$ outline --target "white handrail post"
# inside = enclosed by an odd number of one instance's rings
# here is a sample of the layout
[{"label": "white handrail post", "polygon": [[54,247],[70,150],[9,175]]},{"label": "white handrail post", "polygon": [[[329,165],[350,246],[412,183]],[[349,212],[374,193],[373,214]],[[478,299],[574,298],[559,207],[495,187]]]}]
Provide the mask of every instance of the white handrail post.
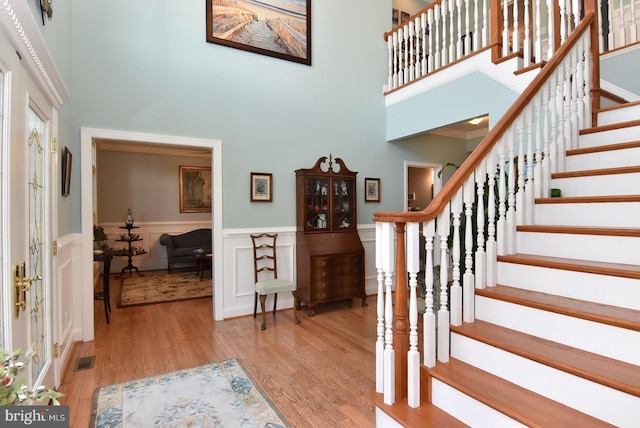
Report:
[{"label": "white handrail post", "polygon": [[437,328],[437,357],[439,361],[445,363],[449,361],[450,345],[449,347],[450,317],[447,303],[448,299],[448,255],[447,247],[450,224],[450,208],[448,204],[447,206],[438,217],[438,223],[437,227],[440,240],[440,247],[441,251],[440,258],[440,307],[438,311]]},{"label": "white handrail post", "polygon": [[450,291],[450,321],[451,325],[458,326],[462,324],[462,288],[460,284],[460,277],[461,243],[460,236],[461,218],[463,203],[463,191],[461,190],[456,193],[451,202],[451,207],[453,222],[452,272],[452,285]]},{"label": "white handrail post", "polygon": [[376,225],[376,262],[378,290],[377,299],[377,328],[376,351],[376,392],[380,393],[384,393],[384,339],[385,327],[384,320],[385,314],[384,312],[385,308],[384,304],[385,298],[384,286],[383,251],[383,224],[379,222]]},{"label": "white handrail post", "polygon": [[[462,292],[462,320],[469,323],[474,321],[475,317],[474,310],[474,291],[475,283],[473,265],[473,236],[472,225],[474,221],[473,212],[473,203],[475,199],[475,176],[472,174],[464,185],[463,190],[463,199],[465,218],[465,268],[463,277]],[[476,214],[477,218],[484,218],[484,209],[480,210],[480,205],[478,205],[478,209]]]},{"label": "white handrail post", "polygon": [[409,274],[410,299],[409,308],[409,349],[407,357],[407,396],[408,406],[415,408],[420,406],[420,355],[418,349],[418,320],[417,297],[417,274],[420,269],[419,246],[419,223],[410,222],[406,224],[406,256],[407,270]]}]

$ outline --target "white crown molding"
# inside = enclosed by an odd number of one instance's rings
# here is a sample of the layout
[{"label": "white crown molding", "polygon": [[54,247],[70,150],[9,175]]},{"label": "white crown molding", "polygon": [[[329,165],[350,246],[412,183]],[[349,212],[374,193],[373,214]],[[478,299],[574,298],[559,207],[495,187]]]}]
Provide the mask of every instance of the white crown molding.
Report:
[{"label": "white crown molding", "polygon": [[27,4],[26,0],[1,0],[0,7],[0,27],[11,42],[20,57],[25,68],[32,76],[50,100],[57,108],[69,97],[69,93],[57,69],[38,26],[36,20]]}]

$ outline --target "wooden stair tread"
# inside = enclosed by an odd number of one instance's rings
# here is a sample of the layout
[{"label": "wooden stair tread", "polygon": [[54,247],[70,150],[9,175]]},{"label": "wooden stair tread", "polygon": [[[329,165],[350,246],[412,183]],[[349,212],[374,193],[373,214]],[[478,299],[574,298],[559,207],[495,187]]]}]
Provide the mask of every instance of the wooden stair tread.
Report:
[{"label": "wooden stair tread", "polygon": [[566,156],[571,156],[584,154],[605,152],[607,151],[622,150],[627,149],[636,148],[640,147],[640,141],[633,141],[629,142],[605,145],[575,149],[571,149],[566,151]]},{"label": "wooden stair tread", "polygon": [[640,237],[640,228],[620,228],[602,227],[580,226],[579,227],[559,225],[521,225],[517,227],[517,231],[526,232],[558,233],[565,234],[582,234],[589,235],[612,236]]},{"label": "wooden stair tread", "polygon": [[573,171],[569,171],[552,173],[551,176],[552,179],[572,178],[578,177],[597,176],[619,174],[623,174],[636,173],[640,172],[640,166],[627,166],[625,167],[618,167],[608,168],[594,169]]},{"label": "wooden stair tread", "polygon": [[625,202],[640,202],[640,195],[604,195],[600,196],[585,196],[561,197],[535,198],[535,204],[553,204],[576,203],[602,203]]},{"label": "wooden stair tread", "polygon": [[640,311],[636,310],[586,301],[517,288],[503,285],[476,290],[476,295],[488,297],[556,313],[593,321],[636,331],[640,331]]},{"label": "wooden stair tread", "polygon": [[472,323],[465,323],[461,326],[451,326],[451,331],[531,360],[620,391],[635,396],[640,396],[640,370],[638,366],[548,340],[479,320]]},{"label": "wooden stair tread", "polygon": [[629,127],[640,126],[640,120],[635,120],[631,121],[616,123],[607,125],[597,126],[585,129],[581,129],[579,132],[579,135],[584,135],[606,131],[625,128]]},{"label": "wooden stair tread", "polygon": [[383,394],[377,393],[374,388],[371,394],[371,398],[375,406],[379,408],[396,421],[406,427],[412,427],[427,426],[435,428],[463,428],[468,426],[436,406],[422,401],[420,407],[414,408],[409,406],[406,399],[398,400],[392,405],[387,405],[384,403]]},{"label": "wooden stair tread", "polygon": [[439,363],[432,369],[423,368],[423,374],[431,376],[519,422],[531,427],[549,427],[553,426],[572,427],[594,427],[611,426],[602,421],[540,395],[451,357],[448,363]]},{"label": "wooden stair tread", "polygon": [[515,254],[511,255],[497,256],[498,262],[514,263],[535,266],[589,273],[629,278],[640,279],[640,266],[635,265],[583,260],[555,257],[526,254]]}]

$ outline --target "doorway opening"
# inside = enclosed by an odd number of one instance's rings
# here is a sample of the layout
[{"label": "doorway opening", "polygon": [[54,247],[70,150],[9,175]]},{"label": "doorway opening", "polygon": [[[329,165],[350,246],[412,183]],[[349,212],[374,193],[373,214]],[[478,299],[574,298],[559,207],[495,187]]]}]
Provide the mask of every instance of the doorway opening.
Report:
[{"label": "doorway opening", "polygon": [[223,274],[222,251],[222,184],[222,142],[218,140],[211,140],[165,135],[151,134],[90,128],[81,128],[81,208],[82,231],[81,242],[82,251],[81,266],[82,270],[81,295],[83,341],[91,341],[94,337],[93,273],[93,224],[94,220],[93,205],[96,190],[93,184],[93,172],[95,157],[95,145],[97,141],[107,140],[136,143],[143,142],[150,145],[206,149],[211,151],[212,186],[212,199],[211,222],[214,236],[213,245],[212,277],[213,281],[213,320],[223,320]]},{"label": "doorway opening", "polygon": [[405,211],[421,211],[425,209],[442,187],[442,181],[438,173],[443,166],[440,164],[405,161],[405,174],[404,178],[406,199],[405,200]]}]

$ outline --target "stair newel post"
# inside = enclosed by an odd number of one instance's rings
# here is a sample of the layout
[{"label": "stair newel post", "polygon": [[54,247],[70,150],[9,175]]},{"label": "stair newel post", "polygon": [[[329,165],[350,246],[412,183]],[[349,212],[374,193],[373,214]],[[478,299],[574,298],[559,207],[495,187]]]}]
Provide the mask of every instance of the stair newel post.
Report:
[{"label": "stair newel post", "polygon": [[[476,218],[473,217],[473,203],[475,200],[475,180],[473,175],[468,179],[463,188],[463,198],[465,217],[465,266],[463,280],[462,314],[464,322],[473,322],[475,317],[474,312],[474,291],[475,283],[473,267],[473,235],[472,226]],[[484,217],[484,209],[480,210],[480,206],[478,206],[477,217]]]},{"label": "stair newel post", "polygon": [[394,229],[391,223],[386,222],[382,223],[381,240],[375,242],[379,242],[382,246],[382,265],[385,276],[384,313],[385,325],[384,372],[384,403],[390,405],[395,402],[395,358],[393,324],[393,300],[392,289],[395,265],[394,260]]},{"label": "stair newel post", "polygon": [[409,275],[409,286],[410,290],[409,303],[409,350],[407,354],[407,396],[408,406],[415,408],[420,406],[420,355],[418,349],[418,328],[417,275],[420,268],[419,245],[419,223],[409,222],[406,226],[406,238],[407,268]]},{"label": "stair newel post", "polygon": [[435,227],[436,220],[431,220],[423,224],[423,234],[425,238],[425,284],[426,288],[425,305],[425,312],[423,316],[423,339],[424,347],[423,351],[424,355],[424,365],[428,367],[434,367],[436,363],[436,317],[434,311],[434,297],[433,258]]},{"label": "stair newel post", "polygon": [[393,316],[393,344],[395,359],[395,395],[396,399],[401,399],[406,397],[407,385],[407,362],[406,357],[409,347],[408,324],[407,320],[408,316],[407,297],[407,278],[405,244],[405,228],[406,224],[403,222],[396,222],[396,259],[395,302]]},{"label": "stair newel post", "polygon": [[[475,258],[475,268],[473,273],[473,288],[485,289],[486,285],[486,272],[485,231],[486,224],[487,219],[484,214],[486,210],[484,201],[485,195],[485,188],[488,160],[484,160],[478,167],[475,172],[475,191],[477,195],[475,199],[477,202],[476,216],[473,220],[476,224],[476,249],[475,254],[471,256]],[[472,193],[465,197],[465,204],[469,197],[473,198],[473,189],[469,189]],[[468,280],[466,272],[465,273],[464,284],[467,284]],[[465,244],[468,246],[473,246],[473,235],[470,243]],[[473,258],[464,262],[468,264],[473,263]],[[492,159],[493,151],[487,157],[487,159]],[[492,204],[489,199],[487,208]],[[466,221],[471,222],[470,217]],[[470,234],[474,235],[472,229]],[[464,321],[469,322],[466,317]]]},{"label": "stair newel post", "polygon": [[461,216],[463,209],[463,188],[456,193],[451,202],[451,207],[453,230],[453,242],[451,251],[452,271],[452,283],[450,291],[450,324],[457,326],[462,325],[462,303],[463,297],[462,292],[462,288],[460,284],[461,271],[460,267],[461,255],[461,240],[460,238]]},{"label": "stair newel post", "polygon": [[505,241],[506,245],[505,250],[507,254],[515,254],[515,247],[514,243],[516,226],[516,214],[515,210],[516,206],[516,202],[515,189],[517,181],[516,170],[515,164],[516,160],[514,152],[514,140],[517,130],[513,129],[508,137],[508,160],[508,172],[506,177],[507,181],[507,207],[505,229]]},{"label": "stair newel post", "polygon": [[[496,151],[494,147],[492,155],[488,156],[486,162],[488,182],[487,215],[487,228],[486,255],[481,253],[476,255],[476,266],[480,266],[487,271],[484,276],[484,284],[478,282],[478,268],[476,267],[476,288],[483,288],[487,286],[491,287],[496,285],[497,254],[496,239],[496,226],[495,222],[496,212],[496,195],[495,191],[496,181]],[[478,242],[485,237],[478,234]]]},{"label": "stair newel post", "polygon": [[543,188],[544,180],[542,179],[543,169],[543,123],[542,125],[543,118],[542,111],[543,113],[544,105],[543,96],[539,93],[534,101],[535,107],[535,158],[534,156],[535,164],[533,173],[534,187],[534,193],[531,200],[531,205],[530,209],[532,214],[532,224],[533,222],[533,217],[534,209],[533,205],[535,197],[542,197],[544,192]]},{"label": "stair newel post", "polygon": [[437,357],[439,361],[445,363],[449,361],[449,356],[450,348],[449,343],[450,325],[450,314],[448,308],[448,262],[449,258],[448,245],[448,238],[450,230],[450,217],[451,213],[450,206],[447,206],[438,217],[437,230],[440,240],[440,307],[438,311],[437,326]]},{"label": "stair newel post", "polygon": [[377,328],[376,351],[376,392],[380,393],[384,393],[384,354],[385,314],[385,280],[383,257],[384,251],[383,247],[391,243],[385,242],[383,237],[384,229],[383,223],[377,221],[376,226],[376,263],[378,292],[377,293]]}]

